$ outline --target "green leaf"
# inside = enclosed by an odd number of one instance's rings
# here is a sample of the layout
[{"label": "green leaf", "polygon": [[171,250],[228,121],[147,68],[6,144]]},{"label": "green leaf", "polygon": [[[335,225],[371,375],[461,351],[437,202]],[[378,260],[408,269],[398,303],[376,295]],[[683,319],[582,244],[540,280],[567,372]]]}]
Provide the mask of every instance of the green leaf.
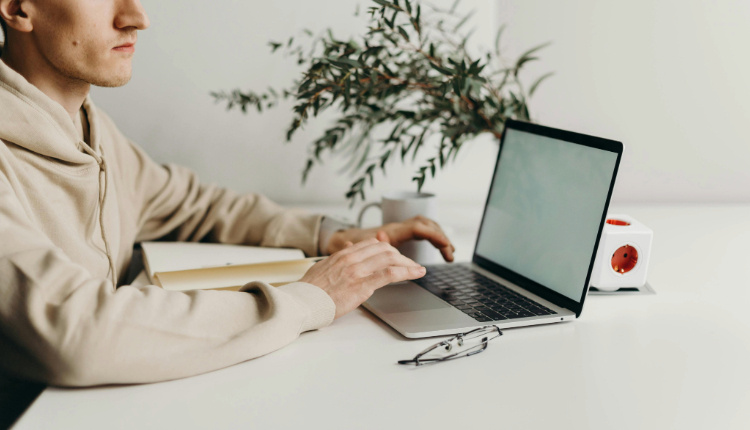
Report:
[{"label": "green leaf", "polygon": [[409,37],[407,33],[402,26],[398,26],[398,30],[401,35],[407,42],[410,41]]},{"label": "green leaf", "polygon": [[421,32],[420,25],[418,21],[414,18],[410,18],[410,22],[411,22],[413,27],[418,34],[422,33]]},{"label": "green leaf", "polygon": [[460,0],[455,0],[451,7],[449,11],[450,14],[454,14],[460,2]]},{"label": "green leaf", "polygon": [[460,97],[461,95],[461,88],[458,77],[456,78],[451,81],[454,93],[458,96]]},{"label": "green leaf", "polygon": [[523,58],[519,59],[515,66],[515,68],[513,72],[514,76],[518,76],[518,74],[522,66],[528,62],[534,61],[538,60],[538,57],[521,57]]},{"label": "green leaf", "polygon": [[534,47],[521,54],[518,61],[519,63],[528,57],[535,52],[539,51],[540,50],[551,44],[551,42],[548,42],[541,44]]},{"label": "green leaf", "polygon": [[511,71],[510,70],[506,70],[502,73],[504,73],[504,75],[500,83],[496,87],[498,90],[504,88],[506,84],[508,81]]},{"label": "green leaf", "polygon": [[331,63],[348,69],[348,67],[361,67],[361,63],[355,60],[349,58],[343,57],[338,58],[328,58],[327,60]]},{"label": "green leaf", "polygon": [[416,181],[417,183],[417,191],[420,192],[421,192],[424,183],[425,177],[424,173],[423,172],[420,176],[416,176],[412,178],[412,181]]},{"label": "green leaf", "polygon": [[271,41],[271,42],[267,43],[271,46],[271,52],[273,53],[281,47],[283,45],[280,43]]},{"label": "green leaf", "polygon": [[534,82],[529,89],[529,97],[531,97],[542,82],[543,81],[551,76],[555,74],[555,72],[549,72],[541,76],[535,81]]},{"label": "green leaf", "polygon": [[433,68],[444,75],[451,76],[454,74],[449,70],[445,68],[439,66],[432,62],[430,62],[430,64],[432,67]]},{"label": "green leaf", "polygon": [[345,107],[349,106],[351,102],[351,79],[346,79],[345,84],[344,91]]},{"label": "green leaf", "polygon": [[327,34],[331,43],[336,44],[340,44],[341,42],[336,39],[335,38],[331,29],[329,27],[326,31]]},{"label": "green leaf", "polygon": [[391,8],[396,10],[400,10],[400,7],[395,4],[391,3],[387,1],[381,0],[372,0],[376,3],[381,5],[385,7]]},{"label": "green leaf", "polygon": [[[390,20],[388,18],[384,18],[384,20],[386,24],[390,29],[394,29],[397,15],[398,14],[398,10],[394,10],[393,14]],[[384,32],[384,36],[386,36],[385,34]]]},{"label": "green leaf", "polygon": [[500,43],[501,37],[506,27],[505,23],[501,25],[497,32],[494,43],[495,51],[496,56],[500,57]]},{"label": "green leaf", "polygon": [[475,11],[472,11],[467,14],[454,26],[453,31],[456,32],[474,15]]},{"label": "green leaf", "polygon": [[426,135],[429,129],[427,125],[423,130],[418,139],[412,155],[412,160],[410,161],[414,162],[416,158],[418,152],[424,141]]},{"label": "green leaf", "polygon": [[385,166],[391,154],[391,150],[388,150],[381,158],[380,167],[384,174],[385,174]]},{"label": "green leaf", "polygon": [[543,75],[534,82],[531,86],[529,90],[529,97],[531,97],[541,82],[555,74],[553,73],[555,72],[550,72]]},{"label": "green leaf", "polygon": [[369,178],[370,182],[370,186],[374,186],[374,177],[373,173],[376,166],[375,164],[370,164],[366,170],[365,175]]},{"label": "green leaf", "polygon": [[468,72],[470,74],[476,74],[478,69],[479,69],[478,65],[480,61],[481,60],[477,60],[473,62],[469,65]]},{"label": "green leaf", "polygon": [[417,140],[418,136],[414,135],[416,136],[412,136],[412,137],[409,144],[401,149],[401,161],[404,162],[405,158],[405,157],[408,152],[412,147],[416,140]]},{"label": "green leaf", "polygon": [[360,169],[366,162],[367,160],[372,147],[368,145],[369,146],[366,146],[364,151],[360,158],[358,163],[354,169],[355,171]]}]

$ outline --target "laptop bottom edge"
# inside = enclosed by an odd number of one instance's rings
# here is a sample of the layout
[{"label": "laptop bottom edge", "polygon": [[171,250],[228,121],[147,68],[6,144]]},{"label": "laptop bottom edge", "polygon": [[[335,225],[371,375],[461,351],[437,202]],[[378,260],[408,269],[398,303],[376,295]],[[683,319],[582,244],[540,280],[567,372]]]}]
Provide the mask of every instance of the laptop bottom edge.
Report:
[{"label": "laptop bottom edge", "polygon": [[[495,325],[502,329],[506,329],[555,323],[576,320],[574,312],[566,312],[553,315],[539,316],[507,320],[480,322],[472,319],[453,307],[448,306],[441,309],[430,309],[419,311],[389,313],[383,312],[376,304],[368,302],[363,303],[363,307],[372,313],[404,337],[413,339],[449,335],[470,331],[475,328],[490,325]],[[437,319],[443,322],[439,325],[434,324]]]}]

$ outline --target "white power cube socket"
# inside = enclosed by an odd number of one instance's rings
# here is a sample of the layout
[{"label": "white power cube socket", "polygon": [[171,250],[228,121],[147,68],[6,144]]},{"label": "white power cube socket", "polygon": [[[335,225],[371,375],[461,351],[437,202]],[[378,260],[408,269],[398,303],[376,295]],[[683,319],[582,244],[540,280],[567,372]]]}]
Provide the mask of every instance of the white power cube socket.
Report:
[{"label": "white power cube socket", "polygon": [[647,278],[647,274],[653,236],[652,230],[628,215],[616,214],[610,214],[607,218],[599,245],[590,282],[591,286],[603,291],[614,291],[624,287],[632,287],[639,288],[645,285]]}]

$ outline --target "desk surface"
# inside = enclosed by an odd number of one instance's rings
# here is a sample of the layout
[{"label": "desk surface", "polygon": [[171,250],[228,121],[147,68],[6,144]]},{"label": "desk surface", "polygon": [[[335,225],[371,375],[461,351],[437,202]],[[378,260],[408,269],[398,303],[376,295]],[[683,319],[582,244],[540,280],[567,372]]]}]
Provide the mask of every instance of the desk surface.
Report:
[{"label": "desk surface", "polygon": [[[612,212],[629,213],[655,230],[649,280],[657,295],[588,297],[581,319],[574,322],[508,330],[483,353],[467,359],[416,368],[396,365],[398,359],[409,358],[435,339],[407,340],[365,310],[358,309],[324,329],[303,334],[297,341],[277,352],[226,369],[186,379],[157,384],[69,390],[48,388],[17,423],[15,429],[62,428],[152,429],[173,428],[324,428],[328,429],[437,428],[542,428],[694,428],[750,428],[750,327],[746,315],[750,299],[750,206],[633,207],[615,208]],[[459,257],[471,256],[471,232],[460,226],[453,233],[461,237]],[[468,211],[462,219],[478,219],[478,213]]]}]

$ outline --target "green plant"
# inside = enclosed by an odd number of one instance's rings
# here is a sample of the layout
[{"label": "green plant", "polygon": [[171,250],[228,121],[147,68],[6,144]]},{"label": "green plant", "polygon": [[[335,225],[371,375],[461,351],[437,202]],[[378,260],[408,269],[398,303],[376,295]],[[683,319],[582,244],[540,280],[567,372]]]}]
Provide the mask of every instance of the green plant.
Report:
[{"label": "green plant", "polygon": [[239,107],[243,113],[254,107],[260,112],[278,104],[281,99],[295,99],[294,117],[287,131],[287,140],[312,117],[326,110],[336,111],[337,119],[313,142],[303,174],[303,183],[312,168],[326,151],[348,157],[348,168],[355,179],[346,195],[352,205],[358,197],[364,199],[367,179],[373,186],[375,173],[379,169],[385,174],[386,163],[396,155],[406,164],[408,156],[414,162],[419,152],[432,135],[440,135],[439,144],[418,168],[413,179],[420,191],[428,175],[434,177],[438,168],[443,168],[469,140],[484,132],[501,137],[506,118],[529,120],[527,99],[552,72],[539,77],[526,90],[519,79],[519,73],[526,64],[537,59],[535,55],[545,44],[529,49],[508,67],[504,65],[500,55],[500,39],[503,27],[497,33],[494,51],[473,57],[466,48],[472,32],[461,32],[471,14],[460,15],[456,12],[459,0],[448,11],[430,6],[423,6],[415,0],[372,0],[373,6],[368,8],[369,21],[367,33],[355,40],[338,40],[329,29],[324,35],[316,36],[308,30],[304,31],[305,46],[293,37],[284,43],[270,42],[272,50],[284,52],[307,70],[287,89],[277,91],[271,88],[261,93],[237,90],[212,93],[217,101],[225,101],[228,109]]}]

